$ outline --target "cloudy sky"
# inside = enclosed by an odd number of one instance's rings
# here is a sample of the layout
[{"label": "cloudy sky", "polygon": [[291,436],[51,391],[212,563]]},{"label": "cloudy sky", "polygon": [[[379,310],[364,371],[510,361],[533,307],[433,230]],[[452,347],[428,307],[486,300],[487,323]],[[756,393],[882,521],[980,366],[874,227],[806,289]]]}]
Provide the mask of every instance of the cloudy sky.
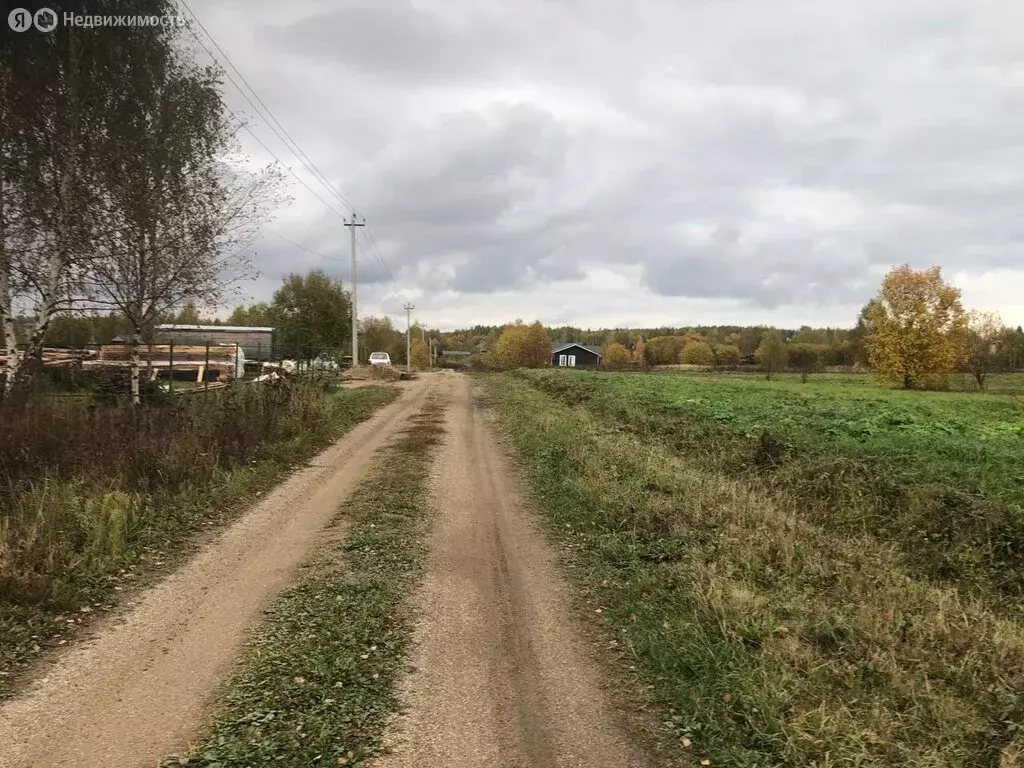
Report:
[{"label": "cloudy sky", "polygon": [[[330,0],[190,0],[193,11],[292,137],[367,221],[375,252],[360,233],[360,313],[402,316],[401,303],[412,301],[425,324],[445,328],[522,319],[596,327],[746,323],[848,325],[892,264],[940,265],[971,307],[999,309],[1007,322],[1024,323],[1024,3],[1014,0]],[[348,282],[348,237],[339,217],[290,176],[292,198],[256,243],[262,278],[248,287],[253,298],[267,299],[284,275],[318,267]],[[320,196],[331,199],[228,82],[227,103],[248,116],[254,132]],[[243,133],[243,145],[258,160],[271,160],[265,149]]]}]

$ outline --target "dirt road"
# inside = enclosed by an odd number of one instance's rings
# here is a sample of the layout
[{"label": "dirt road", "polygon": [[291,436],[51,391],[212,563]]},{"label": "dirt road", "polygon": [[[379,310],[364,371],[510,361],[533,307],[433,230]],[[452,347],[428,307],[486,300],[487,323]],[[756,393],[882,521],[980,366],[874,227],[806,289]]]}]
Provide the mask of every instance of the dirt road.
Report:
[{"label": "dirt road", "polygon": [[523,506],[521,495],[475,399],[469,379],[460,375],[449,382],[454,398],[448,413],[445,443],[435,469],[433,502],[438,516],[431,536],[427,577],[416,601],[421,617],[413,663],[417,669],[407,680],[403,697],[407,708],[389,739],[394,753],[374,762],[375,768],[418,768],[422,766],[489,768],[577,766],[592,768],[643,767],[653,762],[635,746],[601,685],[599,672],[573,622],[570,602],[552,551]]},{"label": "dirt road", "polygon": [[365,472],[374,454],[419,409],[428,393],[438,386],[438,378],[429,377],[410,383],[399,399],[350,432],[307,467],[291,477],[173,576],[145,594],[138,605],[117,621],[102,627],[93,641],[65,655],[27,695],[0,707],[0,767],[15,768],[62,766],[152,767],[172,752],[183,751],[202,724],[204,706],[237,654],[249,628],[259,620],[263,606],[289,581],[359,477]]}]

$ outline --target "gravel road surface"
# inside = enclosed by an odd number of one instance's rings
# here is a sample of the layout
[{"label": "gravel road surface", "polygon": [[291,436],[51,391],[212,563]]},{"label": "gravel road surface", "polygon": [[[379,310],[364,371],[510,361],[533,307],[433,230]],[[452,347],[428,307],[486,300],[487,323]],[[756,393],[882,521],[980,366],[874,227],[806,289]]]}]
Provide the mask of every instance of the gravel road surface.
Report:
[{"label": "gravel road surface", "polygon": [[415,599],[420,618],[413,662],[416,671],[407,678],[403,695],[406,708],[389,737],[392,753],[375,761],[374,768],[457,768],[642,767],[654,764],[633,740],[603,683],[591,649],[581,636],[554,552],[536,525],[466,376],[445,380],[451,399],[446,425],[446,437],[434,471],[433,505],[437,511],[424,586]]}]

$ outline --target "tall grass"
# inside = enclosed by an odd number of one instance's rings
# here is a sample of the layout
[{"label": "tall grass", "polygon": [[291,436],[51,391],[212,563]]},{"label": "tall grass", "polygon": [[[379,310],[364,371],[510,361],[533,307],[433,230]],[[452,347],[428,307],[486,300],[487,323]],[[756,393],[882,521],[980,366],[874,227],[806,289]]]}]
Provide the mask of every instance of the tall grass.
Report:
[{"label": "tall grass", "polygon": [[71,399],[51,398],[0,404],[0,650],[0,669],[29,658],[45,638],[57,631],[60,615],[101,600],[132,575],[129,570],[148,553],[157,561],[185,547],[188,533],[228,514],[239,502],[272,485],[289,466],[308,457],[395,394],[392,390],[373,387],[328,394],[306,383],[292,386],[240,388],[182,399],[168,406],[99,405]]},{"label": "tall grass", "polygon": [[707,758],[714,765],[746,767],[809,766],[1014,768],[1024,763],[1024,625],[972,596],[919,579],[905,548],[860,531],[810,519],[759,484],[713,469],[645,435],[633,434],[587,409],[562,404],[511,375],[485,380],[553,532],[578,567],[572,569],[630,664],[637,666],[652,702],[663,712],[664,736],[688,765]]}]

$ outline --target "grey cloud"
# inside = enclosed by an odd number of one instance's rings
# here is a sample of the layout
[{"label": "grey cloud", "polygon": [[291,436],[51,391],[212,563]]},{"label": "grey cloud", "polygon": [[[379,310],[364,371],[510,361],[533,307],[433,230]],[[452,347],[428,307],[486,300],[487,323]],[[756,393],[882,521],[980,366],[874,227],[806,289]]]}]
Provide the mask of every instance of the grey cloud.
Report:
[{"label": "grey cloud", "polygon": [[[243,51],[239,62],[282,119],[368,218],[399,284],[465,293],[540,292],[551,282],[581,279],[592,266],[637,266],[650,295],[736,300],[760,308],[827,302],[856,304],[873,291],[876,265],[906,261],[974,272],[1019,266],[1018,246],[1024,231],[1018,208],[1024,189],[1024,113],[1019,108],[1024,91],[1019,61],[1024,52],[1023,15],[970,0],[847,0],[815,4],[801,0],[667,3],[660,0],[503,3],[496,0],[356,0],[342,4],[309,0],[275,19],[275,4],[255,0],[255,30],[222,29],[226,49]],[[281,231],[315,250],[335,253],[340,223],[306,198],[307,224]],[[260,263],[313,264],[268,237]],[[378,284],[368,253],[367,285]]]},{"label": "grey cloud", "polygon": [[491,44],[491,38],[502,33],[501,29],[462,28],[445,20],[441,15],[409,0],[347,0],[343,4],[325,5],[321,12],[287,26],[262,30],[260,40],[269,46],[279,47],[313,58],[334,60],[388,86],[429,83],[441,78],[462,81],[476,80],[486,76],[486,71],[503,63],[500,53]]}]

